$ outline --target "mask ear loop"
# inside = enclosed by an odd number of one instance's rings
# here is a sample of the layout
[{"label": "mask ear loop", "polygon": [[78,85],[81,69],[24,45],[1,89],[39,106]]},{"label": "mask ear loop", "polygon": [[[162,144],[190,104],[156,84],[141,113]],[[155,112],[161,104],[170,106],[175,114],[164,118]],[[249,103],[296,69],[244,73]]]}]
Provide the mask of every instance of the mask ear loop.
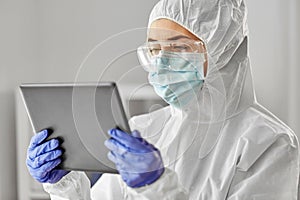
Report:
[{"label": "mask ear loop", "polygon": [[206,78],[208,71],[208,58],[206,46],[204,42],[200,39],[199,44],[200,42],[201,47],[200,48],[202,49],[199,49],[199,53],[200,51],[202,56],[203,53],[203,73],[204,77],[203,77],[205,81],[205,77]]}]

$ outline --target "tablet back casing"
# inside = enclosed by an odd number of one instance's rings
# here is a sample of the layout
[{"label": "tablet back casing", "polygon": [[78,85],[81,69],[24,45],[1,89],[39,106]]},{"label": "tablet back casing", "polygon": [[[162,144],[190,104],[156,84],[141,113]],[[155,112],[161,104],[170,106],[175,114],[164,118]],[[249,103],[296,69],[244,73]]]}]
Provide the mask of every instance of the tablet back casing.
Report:
[{"label": "tablet back casing", "polygon": [[62,147],[64,148],[64,160],[59,167],[64,169],[88,171],[96,171],[106,173],[117,173],[115,166],[107,157],[108,150],[104,145],[104,141],[109,138],[107,131],[112,128],[118,127],[130,133],[130,129],[127,121],[119,94],[115,83],[109,82],[107,83],[80,83],[72,84],[68,83],[62,84],[22,84],[20,87],[25,104],[34,132],[38,132],[43,129],[50,128],[54,131],[48,139],[59,137],[63,139]]}]

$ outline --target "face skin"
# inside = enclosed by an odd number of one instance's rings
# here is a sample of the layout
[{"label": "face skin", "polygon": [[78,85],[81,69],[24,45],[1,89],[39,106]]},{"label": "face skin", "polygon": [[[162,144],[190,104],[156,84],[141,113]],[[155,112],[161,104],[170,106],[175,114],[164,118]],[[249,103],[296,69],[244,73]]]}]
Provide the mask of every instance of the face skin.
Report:
[{"label": "face skin", "polygon": [[[153,21],[150,27],[148,37],[148,41],[162,41],[175,39],[183,36],[196,41],[200,41],[202,42],[199,38],[186,29],[180,25],[170,20],[166,19],[160,19]],[[206,61],[204,64],[204,76],[206,76],[208,63],[207,60],[207,54],[205,54],[205,57]],[[206,52],[206,49],[204,45],[203,46],[201,51]]]}]

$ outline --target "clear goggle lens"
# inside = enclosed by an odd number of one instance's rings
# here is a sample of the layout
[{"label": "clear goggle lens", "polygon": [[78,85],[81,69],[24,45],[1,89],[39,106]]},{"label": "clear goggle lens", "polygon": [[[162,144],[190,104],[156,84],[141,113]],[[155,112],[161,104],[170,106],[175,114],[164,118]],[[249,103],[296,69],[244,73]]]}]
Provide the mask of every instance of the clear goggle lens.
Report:
[{"label": "clear goggle lens", "polygon": [[148,42],[138,48],[137,51],[138,56],[140,63],[144,68],[148,72],[153,70],[153,66],[151,65],[152,61],[156,56],[160,56],[163,52],[167,52],[172,53],[172,56],[177,55],[180,57],[184,57],[190,53],[190,54],[195,53],[200,54],[199,59],[204,62],[205,60],[205,55],[206,53],[204,45],[201,41],[190,40],[186,41],[162,41]]}]

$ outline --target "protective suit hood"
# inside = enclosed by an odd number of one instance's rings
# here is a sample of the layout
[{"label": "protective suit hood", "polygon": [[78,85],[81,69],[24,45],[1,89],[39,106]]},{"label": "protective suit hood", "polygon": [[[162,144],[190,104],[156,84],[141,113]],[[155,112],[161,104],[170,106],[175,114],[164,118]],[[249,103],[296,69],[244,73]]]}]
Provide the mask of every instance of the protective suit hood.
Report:
[{"label": "protective suit hood", "polygon": [[158,148],[162,156],[166,172],[154,183],[140,188],[130,188],[122,181],[119,175],[103,174],[101,178],[94,186],[90,197],[90,184],[84,172],[71,172],[58,183],[54,185],[44,185],[45,190],[51,194],[51,199],[59,200],[64,199],[163,199],[185,200],[222,199],[234,200],[255,199],[297,199],[299,176],[299,147],[297,137],[286,125],[256,102],[253,87],[248,54],[248,32],[246,20],[246,10],[244,0],[161,0],[154,8],[150,17],[149,26],[155,19],[167,18],[183,26],[202,40],[206,45],[208,53],[208,71],[202,89],[187,107],[180,109],[170,106],[148,113],[130,118],[130,124],[131,130],[139,130],[142,137]]},{"label": "protective suit hood", "polygon": [[201,91],[188,107],[181,110],[171,107],[172,112],[199,124],[198,128],[202,130],[202,126],[207,126],[206,135],[200,151],[200,157],[204,157],[212,149],[218,138],[225,120],[235,116],[246,109],[254,103],[255,99],[248,53],[248,31],[246,19],[247,11],[243,0],[161,0],[156,4],[151,13],[148,26],[149,28],[153,21],[164,18],[171,20],[177,23],[188,30],[204,42],[208,53],[208,71]]}]

